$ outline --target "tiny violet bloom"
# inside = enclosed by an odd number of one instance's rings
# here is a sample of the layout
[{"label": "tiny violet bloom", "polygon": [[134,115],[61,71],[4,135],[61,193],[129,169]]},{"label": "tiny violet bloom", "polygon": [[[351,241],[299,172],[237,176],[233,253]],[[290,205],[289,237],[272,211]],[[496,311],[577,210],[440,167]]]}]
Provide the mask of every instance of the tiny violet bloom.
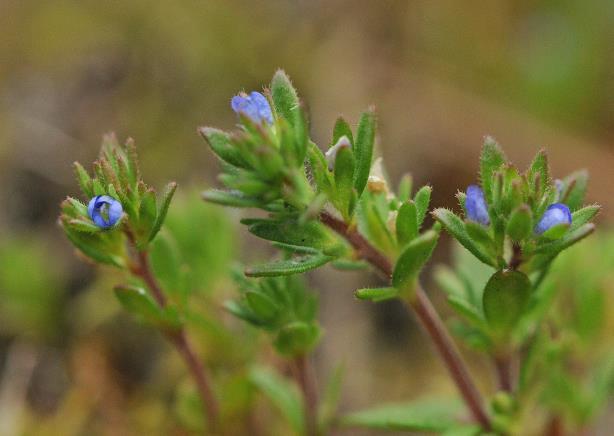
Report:
[{"label": "tiny violet bloom", "polygon": [[351,144],[347,136],[344,135],[339,138],[337,142],[326,151],[325,155],[328,165],[329,171],[333,171],[337,154],[341,148],[347,147],[351,147]]},{"label": "tiny violet bloom", "polygon": [[269,124],[273,124],[273,117],[271,108],[269,103],[265,96],[259,92],[253,91],[249,95],[243,92],[233,97],[231,101],[231,107],[236,114],[242,113],[256,123],[260,123],[265,122]]},{"label": "tiny violet bloom", "polygon": [[99,195],[92,198],[88,205],[88,214],[95,225],[103,229],[107,229],[114,226],[122,216],[123,210],[121,203],[112,197],[107,195]]},{"label": "tiny violet bloom", "polygon": [[535,228],[535,233],[540,235],[555,226],[561,224],[569,226],[572,221],[572,217],[569,207],[562,203],[556,203],[549,206],[541,218]]},{"label": "tiny violet bloom", "polygon": [[467,214],[467,218],[486,226],[489,225],[490,221],[488,211],[488,207],[485,200],[483,191],[478,185],[468,185],[466,192],[466,201],[465,206]]}]

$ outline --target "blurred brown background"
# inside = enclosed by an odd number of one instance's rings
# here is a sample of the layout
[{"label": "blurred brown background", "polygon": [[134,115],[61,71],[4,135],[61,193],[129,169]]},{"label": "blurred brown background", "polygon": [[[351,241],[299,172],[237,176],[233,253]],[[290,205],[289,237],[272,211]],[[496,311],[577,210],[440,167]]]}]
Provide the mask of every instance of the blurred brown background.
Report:
[{"label": "blurred brown background", "polygon": [[[540,146],[548,147],[554,175],[562,176],[579,167],[589,168],[592,178],[588,199],[605,205],[601,223],[612,222],[614,199],[614,2],[603,0],[567,1],[326,1],[322,0],[222,1],[0,1],[0,231],[5,258],[16,260],[10,245],[19,245],[27,273],[41,265],[49,270],[38,285],[49,300],[31,300],[31,306],[53,307],[36,328],[46,334],[25,334],[28,350],[19,355],[32,364],[34,381],[26,390],[32,408],[51,417],[66,400],[65,393],[76,379],[93,386],[96,382],[79,380],[79,363],[103,365],[105,353],[122,357],[111,360],[109,387],[117,377],[139,384],[143,366],[135,354],[155,357],[161,347],[145,328],[130,342],[108,346],[109,331],[94,335],[79,348],[85,359],[75,357],[74,340],[81,335],[76,317],[102,317],[113,279],[94,281],[94,271],[76,258],[56,225],[58,203],[68,194],[78,194],[70,165],[76,160],[89,164],[96,156],[102,134],[114,130],[120,138],[134,137],[140,151],[145,178],[156,186],[175,178],[182,188],[214,186],[217,163],[195,131],[202,124],[231,128],[236,121],[228,102],[238,90],[261,89],[279,66],[287,71],[311,111],[312,137],[324,148],[339,113],[355,123],[361,110],[374,103],[380,119],[379,146],[393,182],[409,170],[418,184],[431,183],[434,187],[433,206],[454,206],[454,192],[474,180],[482,135],[495,135],[513,160],[523,168]],[[428,391],[454,391],[411,319],[395,304],[373,306],[354,302],[350,294],[366,276],[323,271],[311,279],[322,295],[322,320],[327,334],[317,354],[319,369],[326,374],[338,360],[346,363],[347,375],[344,410],[412,396]],[[0,343],[6,376],[15,341],[23,332],[21,324],[1,322]],[[74,300],[94,291],[98,296],[87,315],[76,313]],[[260,257],[252,237],[242,241],[248,259]],[[99,394],[113,402],[117,394],[111,387]],[[442,246],[434,263],[446,261],[447,246]],[[474,361],[475,369],[487,371],[484,362]],[[399,384],[398,373],[412,373]]]}]

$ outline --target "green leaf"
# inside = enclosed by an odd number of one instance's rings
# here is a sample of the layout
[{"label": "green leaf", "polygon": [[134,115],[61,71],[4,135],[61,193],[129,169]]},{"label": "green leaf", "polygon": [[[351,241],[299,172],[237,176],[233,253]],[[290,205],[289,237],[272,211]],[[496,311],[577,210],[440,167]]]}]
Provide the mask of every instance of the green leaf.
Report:
[{"label": "green leaf", "polygon": [[255,386],[277,407],[288,421],[294,431],[299,434],[303,434],[304,430],[304,418],[301,395],[296,385],[267,368],[261,367],[254,367],[249,374],[249,380]]},{"label": "green leaf", "polygon": [[74,167],[77,180],[81,189],[85,196],[89,198],[94,197],[93,183],[91,178],[87,172],[80,163],[74,161]]},{"label": "green leaf", "polygon": [[546,230],[542,235],[543,238],[549,240],[556,240],[562,238],[569,229],[570,225],[566,223],[560,223],[554,225]]},{"label": "green leaf", "polygon": [[563,197],[560,202],[566,203],[572,212],[573,212],[579,209],[583,205],[588,183],[588,172],[585,170],[581,170],[573,173],[568,176],[563,180],[564,184]]},{"label": "green leaf", "polygon": [[229,300],[224,302],[224,308],[233,315],[240,319],[245,321],[255,326],[262,326],[266,324],[255,314],[247,307],[237,302],[238,301]]},{"label": "green leaf", "polygon": [[337,365],[333,371],[326,384],[318,409],[319,426],[320,434],[324,435],[329,433],[329,428],[336,417],[340,398],[344,372],[342,365]]},{"label": "green leaf", "polygon": [[285,325],[280,329],[274,342],[274,345],[278,352],[286,356],[295,356],[304,355],[310,352],[317,343],[320,337],[320,329],[316,324],[299,321],[295,321]]},{"label": "green leaf", "polygon": [[292,127],[296,121],[296,113],[299,107],[299,101],[297,93],[286,73],[282,70],[278,70],[274,75],[270,87],[271,95],[274,107],[277,115],[285,119]]},{"label": "green leaf", "polygon": [[236,167],[243,168],[250,167],[242,157],[239,150],[233,145],[229,134],[221,130],[210,127],[202,127],[197,130],[204,138],[218,158]]},{"label": "green leaf", "polygon": [[333,260],[335,258],[321,253],[318,253],[313,255],[305,255],[284,260],[277,261],[251,267],[246,270],[245,274],[250,277],[271,277],[297,274],[306,272],[310,270],[315,269]]},{"label": "green leaf", "polygon": [[338,149],[335,160],[334,173],[336,192],[336,197],[335,199],[340,207],[340,211],[347,222],[351,216],[352,212],[351,207],[353,191],[353,179],[355,168],[355,162],[353,153],[350,147],[345,146]]},{"label": "green leaf", "polygon": [[417,212],[417,216],[418,228],[422,225],[429,207],[432,189],[430,186],[426,185],[419,189],[414,198],[414,201],[416,205]]},{"label": "green leaf", "polygon": [[323,251],[330,248],[336,243],[336,239],[317,221],[310,221],[301,226],[295,219],[279,220],[266,220],[252,220],[248,226],[248,231],[258,237],[267,240],[279,242],[289,245],[311,247]]},{"label": "green leaf", "polygon": [[396,233],[398,245],[402,247],[404,246],[418,235],[418,221],[416,205],[412,200],[402,204],[398,211],[396,222]]},{"label": "green leaf", "polygon": [[358,427],[382,430],[389,430],[423,432],[440,432],[457,425],[453,418],[462,408],[459,402],[446,399],[427,399],[409,403],[385,405],[362,411],[352,413],[341,418],[340,425],[347,427]]},{"label": "green leaf", "polygon": [[531,283],[528,277],[519,271],[504,270],[495,272],[486,284],[483,295],[483,307],[485,316],[488,323],[495,333],[504,335],[510,332],[524,312],[531,293]]},{"label": "green leaf", "polygon": [[430,258],[439,238],[439,232],[432,230],[428,230],[420,236],[409,243],[398,259],[395,265],[392,278],[392,285],[401,292],[412,291],[419,274],[425,264]]},{"label": "green leaf", "polygon": [[433,211],[432,214],[435,219],[442,224],[445,229],[459,242],[477,258],[484,263],[491,266],[495,266],[496,264],[490,256],[479,248],[473,241],[468,234],[463,221],[456,215],[448,209],[440,208]]},{"label": "green leaf", "polygon": [[67,222],[73,230],[80,232],[95,233],[102,232],[102,229],[97,226],[92,222],[81,219],[72,219]]},{"label": "green leaf", "polygon": [[597,205],[590,205],[575,211],[572,214],[572,222],[570,227],[572,231],[578,228],[591,221],[601,210],[601,206]]},{"label": "green leaf", "polygon": [[[141,197],[141,201],[139,209],[139,228],[143,231],[150,232],[156,220],[157,216],[157,208],[155,191],[152,189],[148,189],[145,194]],[[146,236],[148,241],[149,232]]]},{"label": "green leaf", "polygon": [[487,228],[483,225],[474,221],[466,220],[464,223],[466,231],[470,238],[486,249],[489,254],[492,251],[494,246],[494,241],[489,232]]},{"label": "green leaf", "polygon": [[494,178],[495,173],[507,160],[500,147],[494,139],[488,135],[485,139],[480,158],[480,178],[485,197],[488,204],[493,204],[493,198],[494,194],[493,190]]},{"label": "green leaf", "polygon": [[262,204],[258,199],[245,196],[241,191],[227,191],[215,189],[205,191],[202,195],[204,200],[213,203],[225,206],[247,208],[254,207],[258,207]]},{"label": "green leaf", "polygon": [[519,242],[530,236],[532,229],[532,216],[530,208],[525,203],[512,212],[506,227],[506,232],[513,241]]},{"label": "green leaf", "polygon": [[126,267],[124,258],[118,255],[110,254],[106,249],[107,247],[100,243],[100,234],[93,234],[74,230],[68,227],[71,224],[62,222],[62,225],[67,236],[73,245],[81,251],[84,255],[97,262],[122,268]]},{"label": "green leaf", "polygon": [[465,298],[459,295],[448,295],[448,302],[455,312],[475,326],[481,328],[485,326],[484,318],[478,309],[474,306]]},{"label": "green leaf", "polygon": [[170,182],[166,187],[158,213],[149,237],[149,242],[156,236],[165,220],[172,198],[176,190],[177,186],[176,182]]},{"label": "green leaf", "polygon": [[529,167],[527,174],[527,178],[529,183],[530,189],[535,189],[536,198],[541,197],[551,185],[547,155],[546,150],[541,149],[535,157]]},{"label": "green leaf", "polygon": [[399,183],[398,192],[398,198],[399,202],[403,203],[409,200],[411,196],[413,181],[411,174],[404,174],[401,179]]},{"label": "green leaf", "polygon": [[258,291],[247,291],[244,295],[248,306],[257,317],[265,322],[275,319],[280,312],[280,306],[267,295]]},{"label": "green leaf", "polygon": [[124,309],[133,315],[147,322],[163,328],[172,329],[177,329],[180,325],[180,321],[176,313],[169,307],[162,309],[156,302],[150,294],[142,288],[134,286],[116,286],[114,290],[116,297]]},{"label": "green leaf", "polygon": [[582,226],[567,233],[564,237],[553,242],[543,244],[537,247],[534,252],[536,254],[546,254],[554,256],[564,249],[576,243],[593,232],[595,227],[593,223],[583,224]]},{"label": "green leaf", "polygon": [[333,131],[333,136],[331,146],[337,143],[342,136],[346,136],[349,140],[353,146],[354,142],[352,131],[348,123],[343,117],[340,117],[336,120]]},{"label": "green leaf", "polygon": [[324,155],[318,147],[311,141],[308,146],[307,156],[312,176],[318,190],[330,196],[333,190],[333,184],[330,173],[328,169],[328,164]]},{"label": "green leaf", "polygon": [[476,425],[454,425],[454,426],[444,431],[440,436],[479,436],[483,434],[481,428]]},{"label": "green leaf", "polygon": [[398,289],[391,287],[385,287],[381,288],[367,288],[359,289],[355,291],[355,295],[358,299],[365,300],[370,300],[374,302],[378,302],[398,297],[399,293]]},{"label": "green leaf", "polygon": [[354,187],[356,188],[357,194],[360,197],[367,183],[370,172],[376,129],[376,120],[374,112],[371,107],[367,112],[363,113],[359,122],[357,130],[356,139],[354,146],[354,155],[356,162],[356,168],[354,176]]}]

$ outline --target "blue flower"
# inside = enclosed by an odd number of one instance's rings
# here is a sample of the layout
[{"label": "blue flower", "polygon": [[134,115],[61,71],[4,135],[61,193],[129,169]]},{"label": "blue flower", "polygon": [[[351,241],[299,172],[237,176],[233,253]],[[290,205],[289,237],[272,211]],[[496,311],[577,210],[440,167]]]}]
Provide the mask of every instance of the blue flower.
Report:
[{"label": "blue flower", "polygon": [[122,216],[123,210],[121,203],[112,197],[107,195],[99,195],[92,198],[88,205],[88,214],[95,225],[103,229],[107,229],[114,226]]},{"label": "blue flower", "polygon": [[231,101],[231,106],[234,112],[243,114],[256,123],[262,123],[263,121],[272,125],[273,119],[271,108],[268,101],[264,95],[258,92],[254,91],[249,94],[241,93],[233,97]]},{"label": "blue flower", "polygon": [[538,223],[535,228],[535,233],[540,235],[556,225],[564,225],[568,226],[572,223],[572,218],[570,210],[564,203],[556,203],[549,206]]},{"label": "blue flower", "polygon": [[468,185],[466,192],[466,199],[465,206],[467,214],[467,218],[484,225],[489,225],[490,221],[488,211],[488,207],[485,200],[483,191],[478,185]]}]

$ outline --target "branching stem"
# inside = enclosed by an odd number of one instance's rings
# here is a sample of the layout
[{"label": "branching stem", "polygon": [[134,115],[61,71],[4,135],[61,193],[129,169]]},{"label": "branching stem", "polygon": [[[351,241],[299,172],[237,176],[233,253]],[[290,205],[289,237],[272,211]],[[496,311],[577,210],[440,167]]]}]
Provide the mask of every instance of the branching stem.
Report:
[{"label": "branching stem", "polygon": [[[204,366],[198,357],[187,337],[185,329],[183,327],[179,330],[164,332],[164,334],[173,345],[184,361],[195,383],[203,404],[203,412],[208,424],[210,430],[210,434],[214,434],[218,427],[219,411],[218,404],[211,388],[208,375]],[[151,294],[159,306],[163,309],[167,304],[167,299],[152,270],[148,252],[144,250],[138,250],[134,236],[130,230],[126,230],[125,232],[135,254],[136,262],[130,269],[132,274],[142,279],[150,290]]]},{"label": "branching stem", "polygon": [[[467,406],[478,423],[487,431],[491,428],[490,421],[483,406],[482,398],[474,383],[458,350],[446,329],[444,324],[423,289],[418,285],[414,296],[407,302],[416,314],[421,324],[431,339],[448,370]],[[320,221],[345,238],[353,247],[361,258],[367,261],[376,268],[389,280],[392,276],[393,266],[390,260],[382,253],[370,244],[358,231],[342,221],[326,212],[322,212],[320,216]]]}]

